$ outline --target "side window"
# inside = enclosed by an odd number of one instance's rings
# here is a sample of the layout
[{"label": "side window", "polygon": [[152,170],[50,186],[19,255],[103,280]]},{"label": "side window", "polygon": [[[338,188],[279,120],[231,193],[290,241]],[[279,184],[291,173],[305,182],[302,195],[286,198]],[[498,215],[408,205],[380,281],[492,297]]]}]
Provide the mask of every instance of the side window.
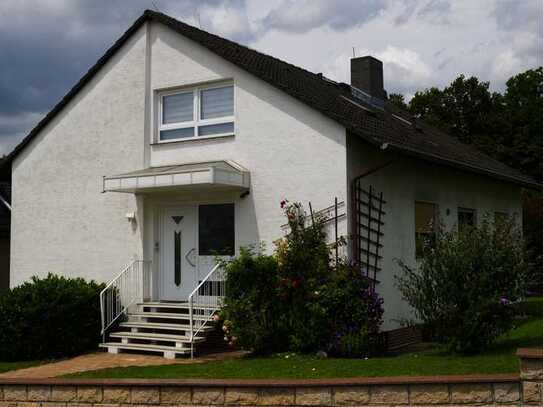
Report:
[{"label": "side window", "polygon": [[213,204],[209,205],[199,205],[199,255],[203,256],[224,255],[229,255],[233,256],[235,253],[235,215],[234,204]]},{"label": "side window", "polygon": [[463,230],[463,229],[476,226],[476,212],[474,209],[464,208],[458,208],[458,226],[459,230]]},{"label": "side window", "polygon": [[432,203],[422,202],[415,202],[415,231],[416,253],[416,258],[422,257],[425,249],[431,247],[435,244],[437,228],[436,222],[437,218],[437,205]]}]

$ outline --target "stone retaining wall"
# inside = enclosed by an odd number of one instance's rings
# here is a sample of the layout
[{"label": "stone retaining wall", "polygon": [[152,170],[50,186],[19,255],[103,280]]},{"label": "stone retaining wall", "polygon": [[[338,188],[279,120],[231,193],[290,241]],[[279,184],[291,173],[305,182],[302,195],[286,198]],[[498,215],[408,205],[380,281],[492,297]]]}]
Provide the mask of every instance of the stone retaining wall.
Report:
[{"label": "stone retaining wall", "polygon": [[521,376],[523,392],[523,400],[525,404],[533,404],[539,406],[543,406],[543,349],[520,349],[517,353],[521,361]]},{"label": "stone retaining wall", "polygon": [[460,376],[332,379],[328,380],[150,380],[134,379],[112,380],[48,379],[0,379],[0,407],[86,407],[217,406],[413,406],[445,405],[512,406],[543,406],[543,351],[519,350],[522,368],[520,375]]}]

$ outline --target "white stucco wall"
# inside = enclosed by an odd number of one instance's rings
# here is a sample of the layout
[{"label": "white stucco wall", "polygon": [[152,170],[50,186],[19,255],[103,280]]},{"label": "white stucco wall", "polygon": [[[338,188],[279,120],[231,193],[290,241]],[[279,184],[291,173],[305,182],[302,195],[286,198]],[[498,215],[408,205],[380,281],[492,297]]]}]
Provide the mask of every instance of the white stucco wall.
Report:
[{"label": "white stucco wall", "polygon": [[[346,137],[344,127],[234,66],[202,47],[163,26],[153,23],[152,29],[147,31],[148,23],[142,28],[16,159],[13,166],[13,192],[11,286],[15,286],[35,275],[44,275],[49,272],[108,281],[132,258],[153,258],[154,229],[153,218],[156,207],[164,202],[210,202],[216,199],[236,202],[236,244],[243,245],[266,242],[268,250],[273,250],[272,241],[283,234],[279,226],[285,222],[278,202],[283,198],[306,203],[310,200],[316,210],[332,205],[335,196],[341,201],[346,199]],[[189,85],[218,79],[234,80],[235,88],[236,131],[235,137],[156,145],[152,145],[155,124],[153,107],[156,101],[156,90]],[[238,193],[209,194],[200,192],[146,195],[102,193],[102,177],[154,166],[227,159],[234,160],[251,171],[251,194],[241,200]],[[131,225],[124,217],[127,212],[137,212],[137,225]]]},{"label": "white stucco wall", "polygon": [[366,189],[371,185],[379,192],[383,192],[383,196],[386,201],[383,232],[382,270],[377,277],[380,282],[378,292],[383,296],[385,305],[385,316],[384,329],[398,328],[398,320],[411,317],[410,311],[403,301],[395,285],[394,275],[401,273],[396,259],[402,259],[408,264],[415,265],[415,201],[425,201],[437,204],[440,218],[446,228],[453,228],[457,223],[457,207],[476,209],[477,220],[481,221],[486,212],[493,216],[495,211],[505,212],[521,221],[522,212],[520,187],[481,176],[396,155],[392,153],[383,152],[355,137],[348,137],[348,168],[349,180],[392,159],[392,164],[364,178],[362,184]]},{"label": "white stucco wall", "polygon": [[[332,205],[336,196],[341,201],[347,199],[346,175],[346,134],[342,126],[291,97],[233,65],[202,47],[159,24],[152,24],[151,31],[150,83],[155,93],[153,107],[156,103],[156,92],[165,89],[225,79],[232,80],[235,87],[235,137],[195,141],[188,141],[165,144],[152,144],[148,162],[153,166],[229,159],[235,161],[249,170],[251,174],[251,186],[250,195],[237,201],[240,217],[240,244],[265,242],[268,249],[273,250],[272,241],[281,236],[280,225],[285,222],[279,203],[284,198],[294,201],[311,202],[315,210]],[[151,113],[152,122],[151,129],[155,128],[155,114]],[[341,234],[346,232],[346,223],[342,224]],[[156,134],[152,133],[150,139],[156,138]]]},{"label": "white stucco wall", "polygon": [[133,229],[125,217],[126,212],[137,211],[137,199],[131,194],[102,194],[102,176],[138,169],[143,166],[144,154],[145,27],[142,27],[45,129],[16,158],[13,165],[12,186],[11,286],[15,286],[35,275],[44,275],[49,272],[95,279],[102,281],[109,280],[120,271],[121,266],[134,257],[141,257],[142,248],[140,228]]}]

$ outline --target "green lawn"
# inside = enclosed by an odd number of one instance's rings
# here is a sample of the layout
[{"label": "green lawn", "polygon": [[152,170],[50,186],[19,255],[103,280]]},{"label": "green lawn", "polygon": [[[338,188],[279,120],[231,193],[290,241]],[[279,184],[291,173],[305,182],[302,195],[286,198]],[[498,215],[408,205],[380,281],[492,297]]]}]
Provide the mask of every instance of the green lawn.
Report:
[{"label": "green lawn", "polygon": [[190,365],[173,365],[108,369],[77,374],[68,377],[103,378],[319,378],[369,376],[431,375],[489,373],[515,373],[519,371],[518,358],[514,355],[518,347],[526,347],[543,346],[543,318],[527,320],[508,334],[501,338],[483,354],[475,356],[455,356],[447,355],[437,350],[429,350],[392,357],[373,358],[365,360],[327,358],[323,359],[307,356],[284,354],[266,358],[248,358]]},{"label": "green lawn", "polygon": [[518,304],[519,311],[525,314],[535,316],[543,316],[543,295],[538,297],[529,297],[525,302]]},{"label": "green lawn", "polygon": [[20,369],[35,366],[42,363],[42,362],[31,361],[19,362],[1,362],[0,360],[0,373],[6,372],[8,371]]}]

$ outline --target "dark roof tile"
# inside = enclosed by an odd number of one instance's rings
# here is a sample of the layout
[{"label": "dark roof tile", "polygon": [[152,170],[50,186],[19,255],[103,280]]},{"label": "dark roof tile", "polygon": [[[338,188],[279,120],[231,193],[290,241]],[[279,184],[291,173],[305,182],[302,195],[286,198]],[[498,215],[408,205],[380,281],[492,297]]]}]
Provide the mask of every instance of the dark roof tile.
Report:
[{"label": "dark roof tile", "polygon": [[[147,10],[123,35],[15,149],[8,157],[8,161],[12,160],[53,117],[60,111],[145,21],[151,20],[160,22],[262,80],[279,89],[343,125],[352,133],[377,146],[388,143],[389,148],[421,159],[451,166],[531,187],[542,187],[535,180],[489,157],[470,146],[463,144],[454,138],[422,123],[413,123],[413,119],[387,103],[384,111],[352,97],[350,85],[329,81],[321,74],[316,74],[276,58],[191,26],[161,13]],[[395,115],[405,120],[398,119]]]}]

